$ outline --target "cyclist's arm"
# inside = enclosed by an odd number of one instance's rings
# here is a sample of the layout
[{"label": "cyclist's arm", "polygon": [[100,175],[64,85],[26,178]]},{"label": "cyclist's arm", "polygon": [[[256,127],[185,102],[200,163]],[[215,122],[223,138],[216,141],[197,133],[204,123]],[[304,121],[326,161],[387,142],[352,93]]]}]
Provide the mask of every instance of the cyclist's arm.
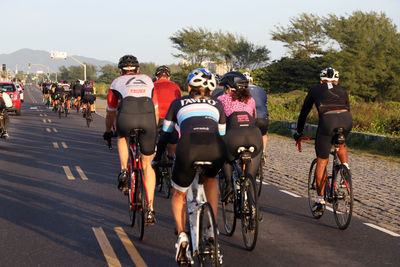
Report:
[{"label": "cyclist's arm", "polygon": [[154,106],[155,110],[156,124],[157,126],[159,121],[159,116],[158,101],[158,97],[157,92],[153,87],[152,99]]},{"label": "cyclist's arm", "polygon": [[297,131],[298,133],[302,133],[303,132],[305,123],[308,115],[311,110],[314,103],[314,100],[311,94],[311,90],[310,90],[307,95],[305,99],[299,116],[297,124]]},{"label": "cyclist's arm", "polygon": [[174,100],[171,104],[165,117],[163,122],[162,131],[171,133],[174,130],[177,119],[176,118],[176,109],[175,111],[176,104],[176,100]]},{"label": "cyclist's arm", "polygon": [[223,105],[222,104],[220,101],[218,101],[217,106],[218,110],[220,114],[218,123],[218,127],[219,133],[221,136],[225,136],[226,132],[226,117]]},{"label": "cyclist's arm", "polygon": [[119,95],[118,97],[116,93],[111,89],[110,88],[107,97],[107,103],[106,122],[106,132],[111,132],[112,127],[115,121],[117,112]]}]

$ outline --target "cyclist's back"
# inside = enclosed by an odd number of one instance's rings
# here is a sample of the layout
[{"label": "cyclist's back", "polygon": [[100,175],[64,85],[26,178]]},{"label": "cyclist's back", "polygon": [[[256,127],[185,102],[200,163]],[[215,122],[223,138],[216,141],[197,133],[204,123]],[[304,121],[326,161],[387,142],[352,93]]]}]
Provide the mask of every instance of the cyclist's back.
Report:
[{"label": "cyclist's back", "polygon": [[157,93],[158,98],[159,112],[160,119],[164,119],[166,115],[170,105],[174,99],[181,97],[181,94],[179,86],[175,83],[167,79],[160,79],[155,82],[154,83],[154,89]]}]

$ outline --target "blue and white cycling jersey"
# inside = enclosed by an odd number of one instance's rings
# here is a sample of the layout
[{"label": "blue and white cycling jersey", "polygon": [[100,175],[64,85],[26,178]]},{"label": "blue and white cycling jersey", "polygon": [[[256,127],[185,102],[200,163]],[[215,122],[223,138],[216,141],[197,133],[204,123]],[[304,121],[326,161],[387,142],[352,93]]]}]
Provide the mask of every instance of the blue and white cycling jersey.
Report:
[{"label": "blue and white cycling jersey", "polygon": [[180,134],[180,136],[186,133],[205,132],[214,133],[218,132],[221,136],[225,135],[226,129],[226,119],[223,107],[221,102],[214,98],[203,98],[196,96],[189,95],[174,100],[171,104],[167,114],[164,120],[163,131],[168,132],[172,132],[175,127]]}]

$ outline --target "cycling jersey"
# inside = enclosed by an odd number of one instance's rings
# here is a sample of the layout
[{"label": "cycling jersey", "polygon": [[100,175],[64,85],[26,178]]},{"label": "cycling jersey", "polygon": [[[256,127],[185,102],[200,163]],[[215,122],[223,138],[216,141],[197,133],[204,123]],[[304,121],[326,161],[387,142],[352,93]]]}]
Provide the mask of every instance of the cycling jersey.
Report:
[{"label": "cycling jersey", "polygon": [[107,98],[107,111],[116,111],[118,107],[119,100],[121,100],[128,96],[137,97],[147,97],[153,100],[154,107],[158,109],[158,102],[157,93],[154,89],[154,85],[150,77],[146,75],[142,74],[136,74],[132,75],[124,75],[117,78],[111,83]]},{"label": "cycling jersey", "polygon": [[158,81],[154,82],[154,90],[157,92],[158,100],[159,118],[163,119],[166,115],[170,105],[174,99],[181,97],[181,94],[179,86],[175,83],[166,79],[159,79]]},{"label": "cycling jersey", "polygon": [[228,117],[234,112],[240,111],[241,112],[243,111],[248,113],[254,117],[256,116],[256,108],[254,99],[251,97],[247,102],[240,102],[236,100],[234,102],[232,99],[232,93],[228,94],[225,94],[218,97],[218,101],[219,99],[223,104],[226,116]]},{"label": "cycling jersey", "polygon": [[256,108],[257,118],[267,118],[269,117],[269,113],[267,107],[267,95],[265,91],[260,87],[255,85],[249,84],[248,89],[252,97],[255,101]]},{"label": "cycling jersey", "polygon": [[73,95],[75,98],[79,96],[81,96],[82,89],[83,87],[82,85],[77,83],[78,84],[73,85],[72,89],[73,93]]},{"label": "cycling jersey", "polygon": [[167,114],[164,120],[163,131],[168,132],[172,132],[175,127],[181,135],[188,133],[202,132],[215,133],[219,133],[221,136],[226,134],[226,120],[221,102],[216,99],[209,97],[203,98],[191,95],[188,95],[174,100],[171,104]]},{"label": "cycling jersey", "polygon": [[331,83],[323,83],[315,86],[310,89],[305,99],[298,119],[297,130],[299,133],[303,131],[305,122],[308,114],[315,102],[319,115],[321,115],[329,111],[336,110],[346,110],[350,111],[349,100],[347,92],[339,86]]}]

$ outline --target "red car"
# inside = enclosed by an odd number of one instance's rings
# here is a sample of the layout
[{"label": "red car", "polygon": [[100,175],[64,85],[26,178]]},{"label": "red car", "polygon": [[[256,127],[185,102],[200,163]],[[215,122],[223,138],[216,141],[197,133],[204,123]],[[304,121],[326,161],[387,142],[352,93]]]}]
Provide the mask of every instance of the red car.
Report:
[{"label": "red car", "polygon": [[15,112],[17,116],[21,115],[21,104],[20,93],[18,92],[16,87],[14,83],[12,82],[0,81],[0,92],[4,92],[8,94],[10,97],[13,103],[13,105],[11,108],[7,108],[7,111],[11,111]]}]

